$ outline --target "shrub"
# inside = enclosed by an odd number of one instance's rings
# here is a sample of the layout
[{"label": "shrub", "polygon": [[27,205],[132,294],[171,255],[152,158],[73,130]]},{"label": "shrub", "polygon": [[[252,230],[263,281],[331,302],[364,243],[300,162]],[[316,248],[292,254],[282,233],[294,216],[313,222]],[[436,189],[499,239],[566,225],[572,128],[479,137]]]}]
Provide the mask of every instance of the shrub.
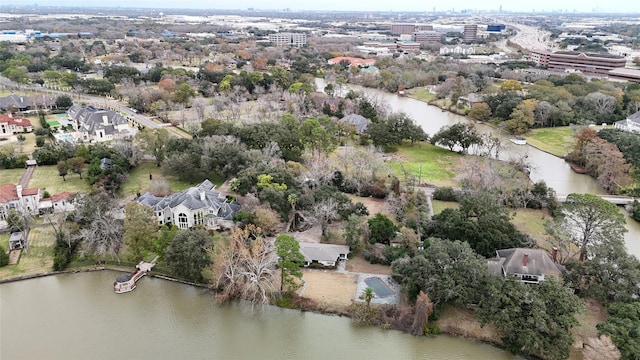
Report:
[{"label": "shrub", "polygon": [[639,200],[634,200],[633,205],[632,203],[631,214],[632,218],[636,220],[636,221],[640,221],[640,202],[637,201]]},{"label": "shrub", "polygon": [[9,256],[7,252],[5,251],[4,247],[0,246],[0,267],[2,267],[8,265],[9,261]]},{"label": "shrub", "polygon": [[433,198],[436,200],[445,201],[453,201],[457,202],[459,199],[458,192],[451,187],[439,187],[437,188],[436,188],[433,194]]}]

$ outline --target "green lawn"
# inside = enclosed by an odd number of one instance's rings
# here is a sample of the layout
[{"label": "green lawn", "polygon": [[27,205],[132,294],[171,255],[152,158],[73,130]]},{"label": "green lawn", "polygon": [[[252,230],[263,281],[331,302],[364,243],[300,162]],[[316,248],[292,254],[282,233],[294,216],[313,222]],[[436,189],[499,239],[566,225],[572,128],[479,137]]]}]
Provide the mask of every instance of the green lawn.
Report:
[{"label": "green lawn", "polygon": [[18,183],[22,175],[25,170],[24,168],[19,168],[17,169],[1,169],[0,172],[0,185],[5,184],[14,184],[14,185]]},{"label": "green lawn", "polygon": [[70,192],[89,192],[91,188],[84,178],[80,179],[78,175],[70,172],[66,177],[66,181],[63,181],[62,177],[58,175],[57,166],[53,165],[47,166],[41,166],[37,166],[29,183],[29,187],[33,188],[37,187],[47,191],[52,195],[67,191]]},{"label": "green lawn", "polygon": [[420,143],[410,144],[406,143],[398,148],[397,152],[393,154],[393,159],[388,162],[394,173],[402,182],[410,181],[410,176],[414,176],[416,179],[420,177],[421,183],[428,183],[440,186],[451,186],[455,184],[454,178],[455,174],[455,169],[462,157],[461,155],[427,143]]},{"label": "green lawn", "polygon": [[[150,174],[156,179],[164,178],[168,180],[172,192],[180,191],[196,185],[181,181],[172,176],[164,176],[162,173],[162,169],[151,162],[143,162],[131,171],[129,177],[126,182],[122,184],[120,191],[121,195],[125,197],[139,193],[143,193],[149,190],[151,185]],[[212,176],[208,179],[218,186],[219,186],[225,181],[222,177]]]},{"label": "green lawn", "polygon": [[520,231],[531,236],[536,242],[539,247],[551,251],[552,245],[549,244],[547,240],[547,234],[544,225],[547,221],[552,220],[551,216],[541,210],[527,209],[516,209],[514,219],[513,217],[512,222],[516,227]]},{"label": "green lawn", "polygon": [[526,136],[527,142],[533,146],[552,154],[563,158],[573,147],[574,142],[573,131],[569,126],[563,127],[532,129]]},{"label": "green lawn", "polygon": [[455,209],[459,208],[459,203],[455,202],[436,200],[432,200],[433,209],[434,211],[434,215],[440,214],[443,210],[451,208],[451,209]]},{"label": "green lawn", "polygon": [[428,90],[424,88],[413,88],[406,91],[407,96],[411,98],[425,102],[429,102],[434,99],[435,99],[436,95],[437,94],[432,93]]},{"label": "green lawn", "polygon": [[[0,268],[0,279],[8,278],[27,275],[47,272],[52,270],[53,260],[53,248],[55,240],[55,236],[53,230],[50,226],[46,226],[31,229],[28,238],[29,248],[28,252],[23,251],[17,265],[10,265]],[[5,249],[8,243],[8,234],[0,234],[0,243]]]}]

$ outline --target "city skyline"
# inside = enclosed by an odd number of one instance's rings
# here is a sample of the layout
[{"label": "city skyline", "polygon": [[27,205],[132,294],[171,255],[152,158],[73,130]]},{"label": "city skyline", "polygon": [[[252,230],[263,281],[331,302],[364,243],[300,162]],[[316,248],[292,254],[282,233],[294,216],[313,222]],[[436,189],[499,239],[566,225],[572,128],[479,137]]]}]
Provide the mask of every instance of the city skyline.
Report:
[{"label": "city skyline", "polygon": [[[397,1],[393,2],[378,0],[344,2],[337,0],[327,0],[320,2],[302,2],[294,0],[239,0],[232,2],[209,3],[196,0],[186,0],[179,2],[160,0],[139,0],[134,2],[123,0],[112,0],[103,7],[132,7],[155,8],[196,9],[234,9],[245,10],[250,8],[264,10],[280,10],[284,9],[318,11],[427,11],[457,11],[468,10],[497,11],[501,9],[505,12],[548,12],[555,11],[588,13],[601,12],[640,13],[640,3],[630,3],[625,0],[612,0],[605,3],[598,1],[591,1],[566,0],[562,2],[547,0],[540,0],[531,5],[521,2],[511,2],[499,0],[490,0],[482,2],[467,0],[455,0],[447,2],[445,7],[440,3],[411,0]],[[31,0],[11,0],[7,5],[69,6],[86,7],[88,3],[78,0],[47,0],[35,2]],[[92,4],[94,8],[99,4]]]}]

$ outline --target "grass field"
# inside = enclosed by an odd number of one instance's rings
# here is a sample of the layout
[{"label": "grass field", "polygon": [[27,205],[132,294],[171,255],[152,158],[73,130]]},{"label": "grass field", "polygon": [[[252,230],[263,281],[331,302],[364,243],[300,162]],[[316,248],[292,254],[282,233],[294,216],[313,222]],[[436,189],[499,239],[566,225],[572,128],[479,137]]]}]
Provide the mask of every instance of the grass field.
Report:
[{"label": "grass field", "polygon": [[[150,173],[154,179],[166,178],[169,183],[172,192],[180,191],[196,185],[181,181],[172,176],[164,176],[162,173],[162,169],[151,162],[143,162],[131,171],[129,177],[126,182],[122,184],[120,191],[121,195],[125,197],[139,193],[143,193],[149,190],[151,186]],[[220,177],[213,177],[213,176],[208,179],[218,186],[220,186],[224,181],[224,179]]]},{"label": "grass field", "polygon": [[52,165],[48,166],[37,166],[29,183],[29,187],[33,188],[37,187],[47,191],[52,195],[67,191],[70,192],[90,192],[90,187],[84,178],[80,179],[78,175],[70,172],[66,177],[66,181],[63,181],[62,177],[58,175],[58,171],[56,165]]},{"label": "grass field", "polygon": [[0,185],[5,184],[17,184],[20,179],[20,178],[25,170],[24,168],[20,168],[16,169],[4,169],[0,170]]},{"label": "grass field", "polygon": [[[52,270],[53,262],[53,248],[55,240],[55,236],[53,230],[50,226],[43,226],[45,227],[31,228],[28,239],[29,248],[28,252],[23,251],[17,265],[10,265],[0,268],[0,279],[8,278],[27,275],[47,272]],[[8,243],[8,234],[0,234],[0,242],[5,250]]]},{"label": "grass field", "polygon": [[429,102],[434,99],[435,99],[436,95],[437,94],[432,93],[428,90],[424,88],[413,88],[406,91],[407,96],[411,98],[425,102]]},{"label": "grass field", "polygon": [[455,202],[444,201],[436,200],[432,200],[434,215],[440,214],[443,210],[450,208],[455,209],[459,208],[459,203]]},{"label": "grass field", "polygon": [[394,173],[400,181],[407,182],[412,180],[408,178],[412,176],[424,183],[428,183],[440,186],[450,186],[454,184],[455,169],[462,157],[461,155],[433,145],[425,143],[416,143],[412,145],[406,143],[399,147],[397,152],[392,155],[393,159],[388,162]]},{"label": "grass field", "polygon": [[526,209],[516,209],[512,222],[518,230],[532,237],[536,242],[539,247],[551,251],[553,246],[547,241],[547,234],[544,225],[547,221],[552,220],[552,217],[542,210]]},{"label": "grass field", "polygon": [[566,126],[565,127],[545,128],[531,130],[525,137],[528,143],[535,147],[552,154],[563,158],[573,147],[574,142],[573,131],[570,127]]}]

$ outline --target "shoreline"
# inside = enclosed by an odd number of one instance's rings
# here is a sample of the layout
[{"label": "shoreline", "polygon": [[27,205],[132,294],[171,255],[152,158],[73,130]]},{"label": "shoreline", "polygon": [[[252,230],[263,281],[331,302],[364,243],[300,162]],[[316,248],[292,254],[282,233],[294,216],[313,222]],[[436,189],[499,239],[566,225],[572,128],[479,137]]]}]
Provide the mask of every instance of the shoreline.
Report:
[{"label": "shoreline", "polygon": [[[486,126],[493,128],[491,129],[500,130],[496,126],[488,122],[482,122],[459,113],[446,108],[447,107],[442,107],[429,102],[418,99],[409,95],[405,96],[414,100],[422,102],[430,106],[433,106],[444,111],[448,112],[452,114],[458,115],[463,117],[469,121],[474,123],[479,123]],[[540,151],[561,159],[565,160],[565,156],[560,156],[549,151],[543,149],[528,142],[527,141],[527,145],[528,145]],[[548,129],[553,129],[552,127]]]},{"label": "shoreline", "polygon": [[[0,285],[59,275],[76,274],[104,271],[110,271],[124,273],[130,273],[131,271],[120,268],[107,266],[97,266],[99,267],[73,269],[60,271],[55,271],[19,276],[0,280]],[[268,305],[283,309],[287,309],[302,312],[309,312],[320,315],[344,317],[349,319],[353,319],[348,310],[355,302],[353,299],[350,306],[340,309],[330,309],[326,308],[321,304],[311,299],[301,297],[299,298],[305,300],[302,304],[292,307],[280,306],[276,303],[269,303]],[[435,334],[423,335],[426,337],[431,337],[443,335],[455,338],[461,338],[472,342],[490,345],[502,350],[507,351],[505,347],[499,343],[454,331],[447,331],[443,328],[440,334]],[[161,274],[148,274],[149,277],[167,281],[179,283],[183,285],[205,289],[214,292],[209,286],[188,281]],[[364,326],[365,327],[379,328],[381,330],[392,330],[399,331],[407,335],[411,335],[411,333],[403,329],[389,327],[389,328],[374,325]],[[379,309],[384,309],[390,306],[380,305]],[[396,305],[391,305],[392,308]]]}]

